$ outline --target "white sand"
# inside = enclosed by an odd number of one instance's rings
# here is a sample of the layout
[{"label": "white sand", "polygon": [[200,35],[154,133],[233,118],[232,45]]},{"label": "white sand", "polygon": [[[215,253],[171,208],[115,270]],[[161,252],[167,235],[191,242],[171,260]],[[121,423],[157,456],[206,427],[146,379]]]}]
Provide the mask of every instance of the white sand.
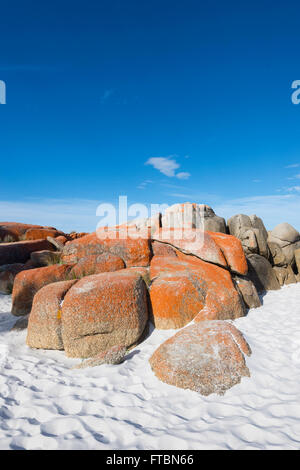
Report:
[{"label": "white sand", "polygon": [[5,449],[251,449],[300,449],[300,284],[286,287],[280,291],[270,292],[264,297],[264,307],[251,311],[247,317],[238,320],[234,323],[245,335],[253,350],[253,355],[247,361],[252,378],[244,378],[241,383],[230,390],[223,396],[212,395],[205,398],[194,392],[182,390],[159,382],[151,372],[148,362],[150,355],[163,340],[172,335],[173,331],[156,331],[141,345],[130,353],[126,362],[118,366],[103,366],[91,369],[75,370],[69,368],[79,360],[66,359],[63,352],[31,350],[25,345],[26,332],[8,332],[15,320],[10,314],[10,296],[0,296],[0,376],[0,448]]}]

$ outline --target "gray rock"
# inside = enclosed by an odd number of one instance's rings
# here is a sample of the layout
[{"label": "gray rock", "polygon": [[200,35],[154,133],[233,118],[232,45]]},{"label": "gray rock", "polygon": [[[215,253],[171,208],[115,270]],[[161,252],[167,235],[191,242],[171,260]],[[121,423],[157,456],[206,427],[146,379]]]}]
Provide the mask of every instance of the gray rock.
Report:
[{"label": "gray rock", "polygon": [[277,278],[275,273],[269,261],[265,258],[257,254],[252,254],[247,257],[248,267],[248,277],[254,284],[258,292],[261,292],[271,290],[276,290],[280,289],[280,285]]},{"label": "gray rock", "polygon": [[199,228],[205,230],[216,232],[226,233],[226,223],[224,218],[217,216],[211,207],[206,204],[187,203],[181,204],[176,204],[167,208],[161,219],[162,228],[180,228],[184,227],[189,228]]},{"label": "gray rock", "polygon": [[279,282],[280,286],[296,283],[297,281],[296,277],[291,267],[291,266],[284,267],[274,266],[273,269]]},{"label": "gray rock", "polygon": [[235,284],[239,292],[243,299],[245,304],[248,309],[261,307],[260,306],[262,305],[255,286],[251,280],[246,278],[238,277],[240,276],[235,276],[234,281],[235,279]]},{"label": "gray rock", "polygon": [[278,225],[271,231],[272,238],[273,237],[274,237],[281,240],[281,241],[285,241],[289,243],[294,243],[300,240],[300,235],[298,231],[288,223],[282,223]]},{"label": "gray rock", "polygon": [[300,272],[300,250],[299,248],[294,251],[295,261],[296,266],[299,274]]},{"label": "gray rock", "polygon": [[268,244],[270,252],[270,260],[273,265],[282,267],[287,265],[287,262],[281,247],[276,243],[272,242],[269,241]]},{"label": "gray rock", "polygon": [[269,249],[267,243],[268,234],[264,225],[261,219],[255,215],[248,216],[244,214],[239,214],[232,217],[228,220],[228,226],[230,234],[240,239],[244,250],[246,254],[256,253],[261,255],[268,259],[269,255]]},{"label": "gray rock", "polygon": [[25,265],[21,263],[13,263],[15,264],[11,264],[0,266],[0,293],[3,294],[11,294],[12,292],[14,280],[15,276],[20,272],[26,269]]}]

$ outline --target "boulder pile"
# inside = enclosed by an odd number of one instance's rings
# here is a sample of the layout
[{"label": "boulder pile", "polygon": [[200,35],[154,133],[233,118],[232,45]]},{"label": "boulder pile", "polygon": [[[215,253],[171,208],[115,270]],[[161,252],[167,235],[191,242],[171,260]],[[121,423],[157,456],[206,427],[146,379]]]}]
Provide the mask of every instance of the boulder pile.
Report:
[{"label": "boulder pile", "polygon": [[33,348],[64,350],[67,356],[87,359],[82,367],[120,362],[128,350],[143,340],[147,334],[149,321],[158,329],[181,329],[152,353],[150,364],[156,376],[168,384],[190,389],[205,395],[224,392],[250,375],[244,357],[252,353],[245,339],[232,323],[235,319],[247,314],[247,309],[261,306],[260,293],[300,280],[300,234],[288,224],[280,224],[268,233],[260,217],[240,214],[230,218],[227,223],[208,206],[188,203],[175,205],[149,219],[137,220],[121,226],[100,229],[90,234],[65,234],[51,227],[30,226],[25,224],[0,223],[0,293],[12,293],[12,314],[28,320],[27,345]]}]

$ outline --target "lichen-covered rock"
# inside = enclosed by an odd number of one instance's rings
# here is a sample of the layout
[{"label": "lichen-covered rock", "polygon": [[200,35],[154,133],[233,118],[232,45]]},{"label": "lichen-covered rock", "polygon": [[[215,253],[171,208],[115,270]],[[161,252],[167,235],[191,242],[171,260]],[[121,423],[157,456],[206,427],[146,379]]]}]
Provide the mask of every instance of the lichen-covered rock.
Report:
[{"label": "lichen-covered rock", "polygon": [[25,240],[36,240],[47,239],[47,237],[51,237],[54,238],[60,236],[64,236],[63,232],[57,231],[56,229],[40,228],[31,228],[26,231],[25,236]]},{"label": "lichen-covered rock", "polygon": [[21,241],[13,243],[0,243],[0,266],[7,264],[20,263],[24,263],[29,260],[31,253],[35,251],[48,250],[53,251],[54,249],[53,245],[46,240],[36,240],[32,241]]},{"label": "lichen-covered rock", "polygon": [[280,285],[276,276],[275,272],[267,259],[257,254],[252,254],[247,257],[248,263],[248,275],[249,279],[253,282],[258,292],[260,292],[272,290],[276,290],[280,289]]},{"label": "lichen-covered rock", "polygon": [[27,224],[12,222],[0,222],[0,243],[7,243],[19,241],[23,239],[25,234],[27,230],[31,229],[35,229],[44,228],[41,226],[37,225]]},{"label": "lichen-covered rock", "polygon": [[88,359],[77,365],[72,368],[74,369],[80,369],[94,367],[99,366],[104,364],[117,365],[123,362],[125,356],[127,352],[127,347],[120,345],[122,346],[115,346],[106,351],[103,352],[90,359]]},{"label": "lichen-covered rock", "polygon": [[153,281],[150,287],[150,296],[152,308],[152,321],[157,328],[178,328],[186,324],[193,319],[197,321],[220,319],[233,319],[243,316],[245,312],[240,296],[235,288],[229,271],[213,264],[207,263],[195,257],[187,255],[177,251],[177,258],[156,256],[152,259],[150,267],[150,277]]},{"label": "lichen-covered rock", "polygon": [[170,273],[162,275],[153,281],[150,290],[150,297],[152,309],[152,320],[156,328],[161,329],[175,329],[183,327],[188,323],[203,309],[205,302],[205,292],[187,273],[177,272]]},{"label": "lichen-covered rock", "polygon": [[231,235],[226,235],[221,233],[207,232],[213,239],[221,250],[231,271],[239,274],[246,275],[248,271],[247,261],[243,250],[242,245],[239,239]]},{"label": "lichen-covered rock", "polygon": [[62,258],[65,263],[76,263],[82,258],[93,255],[99,255],[105,253],[110,253],[119,257],[124,261],[126,267],[139,266],[148,266],[152,255],[151,252],[150,239],[136,236],[136,237],[119,238],[123,235],[116,231],[111,231],[104,233],[107,237],[106,239],[102,238],[104,232],[99,230],[98,235],[95,233],[90,234],[83,237],[67,243],[64,248]]},{"label": "lichen-covered rock", "polygon": [[34,296],[38,291],[40,289],[46,285],[56,282],[68,280],[68,275],[73,265],[53,265],[51,266],[37,268],[23,271],[16,275],[13,288],[12,297],[12,314],[16,316],[21,316],[30,313]]},{"label": "lichen-covered rock", "polygon": [[92,357],[117,345],[131,346],[138,341],[144,330],[148,319],[147,300],[147,288],[141,275],[133,270],[124,269],[120,271],[100,274],[84,277],[71,288],[65,297],[62,309],[62,334],[64,346],[67,356],[85,358]]},{"label": "lichen-covered rock", "polygon": [[176,249],[170,245],[166,244],[167,243],[162,243],[158,241],[153,241],[152,244],[152,248],[153,256],[158,256],[177,257],[176,253]]},{"label": "lichen-covered rock", "polygon": [[249,377],[250,373],[245,362],[244,354],[251,355],[251,349],[241,333],[232,324],[222,321],[210,321],[191,325],[183,329],[162,344],[154,353],[150,359],[151,368],[159,380],[174,386],[195,391],[206,396],[213,393],[223,394],[230,388],[239,383],[243,377]]},{"label": "lichen-covered rock", "polygon": [[111,272],[120,270],[125,268],[125,264],[123,260],[118,256],[114,255],[110,253],[104,253],[100,255],[91,255],[80,259],[78,263],[72,268],[71,273],[75,278],[80,278],[91,275],[95,274],[99,274],[103,272]]},{"label": "lichen-covered rock", "polygon": [[62,337],[61,311],[64,298],[69,289],[78,281],[75,280],[70,280],[49,284],[41,288],[34,297],[31,312],[29,318],[27,337],[26,344],[32,348],[37,348],[59,350],[63,350],[64,348]]}]

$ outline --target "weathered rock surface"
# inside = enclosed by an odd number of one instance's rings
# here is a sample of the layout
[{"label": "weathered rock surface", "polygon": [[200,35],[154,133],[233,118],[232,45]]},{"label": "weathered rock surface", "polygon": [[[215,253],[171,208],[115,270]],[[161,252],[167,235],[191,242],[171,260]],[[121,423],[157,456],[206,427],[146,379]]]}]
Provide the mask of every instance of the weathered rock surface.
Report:
[{"label": "weathered rock surface", "polygon": [[238,289],[242,297],[245,304],[248,309],[260,307],[262,304],[254,284],[253,283],[250,279],[243,278],[236,276],[235,278],[235,282]]},{"label": "weathered rock surface", "polygon": [[15,278],[12,295],[12,314],[16,316],[21,316],[30,313],[34,296],[38,291],[40,289],[46,285],[56,282],[68,280],[68,275],[72,266],[66,265],[51,265],[53,266],[42,267],[20,272]]},{"label": "weathered rock surface", "polygon": [[[157,256],[153,258],[150,267],[150,277],[153,281],[150,288],[150,296],[152,308],[152,320],[155,326],[162,329],[177,328],[183,326],[193,319],[200,321],[211,319],[233,319],[243,316],[245,312],[241,299],[233,284],[230,272],[220,267],[203,261],[195,257],[184,254],[178,251],[177,254],[178,258]],[[179,291],[183,297],[183,301],[179,301]]]},{"label": "weathered rock surface", "polygon": [[226,233],[226,224],[225,219],[217,216],[211,207],[203,204],[188,203],[176,204],[166,209],[164,214],[161,219],[161,228],[183,228],[207,230],[209,231]]},{"label": "weathered rock surface", "polygon": [[51,237],[54,238],[60,236],[64,236],[64,233],[56,230],[57,229],[39,228],[31,228],[26,231],[25,236],[25,240],[36,240],[47,239],[47,237]]},{"label": "weathered rock surface", "polygon": [[125,269],[117,272],[99,274],[82,278],[69,291],[65,297],[62,309],[62,334],[64,346],[67,356],[87,358],[92,357],[117,345],[131,346],[138,341],[145,328],[148,318],[146,284],[139,273]]},{"label": "weathered rock surface", "polygon": [[110,253],[120,257],[125,263],[126,267],[139,266],[148,266],[152,255],[151,250],[150,239],[146,239],[142,237],[138,237],[132,238],[128,237],[124,239],[120,237],[119,232],[107,232],[107,236],[112,238],[102,239],[101,230],[98,234],[100,238],[94,233],[87,235],[83,237],[67,243],[64,248],[62,258],[63,262],[72,263],[76,263],[82,258],[93,255],[99,255],[105,253]]},{"label": "weathered rock surface", "polygon": [[60,350],[64,349],[62,338],[62,332],[61,311],[64,298],[69,289],[78,281],[75,280],[56,282],[43,287],[38,291],[34,297],[31,312],[29,318],[27,337],[26,344],[33,348],[37,348]]},{"label": "weathered rock surface", "polygon": [[46,240],[37,240],[33,241],[24,241],[12,243],[4,243],[0,244],[0,266],[7,264],[20,263],[24,263],[29,259],[32,252],[36,251],[47,250],[54,251],[53,245]]},{"label": "weathered rock surface", "polygon": [[257,254],[252,254],[247,257],[248,263],[248,275],[249,279],[253,282],[258,292],[261,292],[271,290],[279,290],[280,286],[274,270],[273,269],[269,261],[265,258]]},{"label": "weathered rock surface", "polygon": [[33,266],[38,267],[42,267],[60,263],[61,257],[61,253],[48,250],[41,250],[43,251],[39,251],[33,252],[31,253],[30,258],[31,261]]},{"label": "weathered rock surface", "polygon": [[250,373],[245,362],[244,354],[250,355],[252,351],[241,333],[230,323],[222,321],[210,321],[191,325],[183,329],[165,342],[156,350],[150,359],[150,364],[156,376],[162,381],[174,386],[195,391],[203,395],[208,395],[213,393],[222,394],[227,390],[240,382],[243,377],[249,377]]},{"label": "weathered rock surface", "polygon": [[87,276],[95,274],[99,274],[105,272],[111,272],[120,270],[125,268],[125,264],[123,260],[118,256],[114,255],[110,253],[104,253],[100,255],[91,255],[80,259],[78,263],[73,267],[71,271],[71,275],[78,279]]},{"label": "weathered rock surface", "polygon": [[232,217],[227,221],[230,234],[240,239],[244,250],[246,254],[259,254],[264,257],[268,259],[269,255],[269,251],[267,242],[268,234],[266,230],[262,220],[255,215],[248,216],[243,214],[239,214]]},{"label": "weathered rock surface", "polygon": [[80,369],[99,366],[104,364],[117,365],[123,362],[125,356],[127,352],[127,348],[124,346],[115,346],[110,349],[101,353],[94,357],[86,360],[79,364],[73,367],[73,369]]},{"label": "weathered rock surface", "polygon": [[280,286],[287,285],[294,283],[298,282],[297,281],[296,277],[293,271],[291,266],[283,267],[275,266],[273,269],[279,282]]},{"label": "weathered rock surface", "polygon": [[37,229],[42,228],[41,226],[37,225],[27,224],[12,222],[0,222],[0,243],[7,243],[19,241],[24,238],[24,236],[27,230],[37,228]]}]

